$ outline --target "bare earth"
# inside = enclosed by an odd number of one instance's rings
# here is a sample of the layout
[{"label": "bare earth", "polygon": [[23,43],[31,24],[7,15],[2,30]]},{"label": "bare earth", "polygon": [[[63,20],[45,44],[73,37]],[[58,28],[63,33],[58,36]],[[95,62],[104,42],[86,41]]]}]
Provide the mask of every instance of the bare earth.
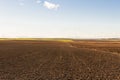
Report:
[{"label": "bare earth", "polygon": [[10,40],[6,41],[0,41],[0,80],[120,80],[120,42],[114,42],[86,41],[75,41],[71,42],[49,41],[36,41],[32,40],[26,41],[15,41]]}]

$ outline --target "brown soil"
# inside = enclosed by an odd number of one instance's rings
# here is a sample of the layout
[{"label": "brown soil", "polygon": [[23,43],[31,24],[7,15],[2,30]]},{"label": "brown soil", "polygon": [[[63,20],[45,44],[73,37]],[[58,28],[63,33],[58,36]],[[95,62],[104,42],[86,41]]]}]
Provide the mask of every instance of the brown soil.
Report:
[{"label": "brown soil", "polygon": [[101,43],[99,42],[73,42],[64,42],[46,41],[0,41],[0,80],[120,80],[120,54],[119,56],[120,50],[120,43],[106,42]]}]

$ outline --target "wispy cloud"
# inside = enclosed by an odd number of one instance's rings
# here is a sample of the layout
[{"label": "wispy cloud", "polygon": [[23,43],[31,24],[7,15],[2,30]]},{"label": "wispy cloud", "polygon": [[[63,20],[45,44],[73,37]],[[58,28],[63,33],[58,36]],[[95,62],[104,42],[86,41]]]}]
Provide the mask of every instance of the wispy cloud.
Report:
[{"label": "wispy cloud", "polygon": [[17,0],[19,1],[19,5],[22,6],[24,5],[24,0]]},{"label": "wispy cloud", "polygon": [[36,0],[36,3],[40,4],[41,2],[41,0]]},{"label": "wispy cloud", "polygon": [[[58,4],[52,3],[51,0],[45,1],[47,0],[41,1],[43,0],[34,0],[37,4],[41,4],[43,6],[48,9],[55,10],[56,10],[61,6]],[[21,6],[25,5],[25,0],[18,0],[19,2],[20,7]]]},{"label": "wispy cloud", "polygon": [[43,6],[49,9],[53,9],[56,10],[61,6],[59,4],[55,4],[47,1],[44,1]]},{"label": "wispy cloud", "polygon": [[21,3],[18,4],[21,6],[23,6],[25,4],[21,2]]}]

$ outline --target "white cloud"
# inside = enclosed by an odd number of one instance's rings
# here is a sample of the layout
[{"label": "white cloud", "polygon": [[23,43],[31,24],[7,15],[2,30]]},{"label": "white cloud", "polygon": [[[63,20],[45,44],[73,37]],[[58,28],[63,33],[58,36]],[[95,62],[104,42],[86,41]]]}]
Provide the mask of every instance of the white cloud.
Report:
[{"label": "white cloud", "polygon": [[45,0],[43,6],[49,9],[53,9],[57,10],[60,6],[59,4],[56,4],[46,1]]},{"label": "white cloud", "polygon": [[18,4],[21,6],[23,6],[25,4],[21,2],[21,3]]},{"label": "white cloud", "polygon": [[24,1],[26,0],[17,0],[19,1],[19,5],[22,6],[24,5]]},{"label": "white cloud", "polygon": [[20,1],[26,1],[24,0],[17,0]]},{"label": "white cloud", "polygon": [[41,0],[36,0],[36,3],[39,3],[37,4],[41,3]]}]

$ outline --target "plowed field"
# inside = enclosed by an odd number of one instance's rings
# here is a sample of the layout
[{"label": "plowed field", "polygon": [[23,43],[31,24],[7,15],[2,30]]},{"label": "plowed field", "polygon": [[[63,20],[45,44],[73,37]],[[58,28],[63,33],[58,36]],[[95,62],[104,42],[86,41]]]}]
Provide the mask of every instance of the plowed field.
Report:
[{"label": "plowed field", "polygon": [[81,42],[79,41],[68,42],[52,41],[31,41],[33,40],[25,41],[15,41],[10,40],[12,41],[7,40],[9,41],[0,41],[0,80],[120,80],[120,42],[104,42],[94,41],[96,42],[86,41]]}]

